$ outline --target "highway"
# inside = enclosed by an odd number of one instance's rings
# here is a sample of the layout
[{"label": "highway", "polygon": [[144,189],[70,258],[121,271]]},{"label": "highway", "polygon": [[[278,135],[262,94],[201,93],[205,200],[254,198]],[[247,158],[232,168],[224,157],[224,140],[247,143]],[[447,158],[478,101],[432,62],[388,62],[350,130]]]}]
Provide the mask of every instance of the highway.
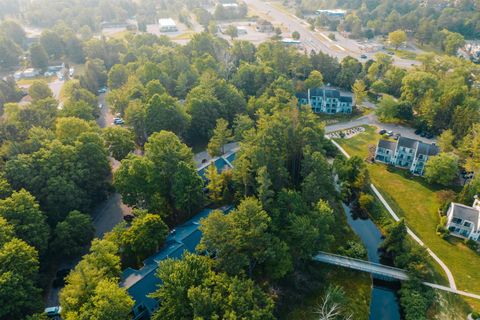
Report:
[{"label": "highway", "polygon": [[[351,56],[360,59],[360,54],[366,54],[369,59],[374,59],[373,53],[366,53],[361,51],[356,44],[354,40],[343,38],[337,34],[337,41],[330,40],[326,34],[320,31],[311,31],[308,23],[292,14],[285,9],[279,9],[279,3],[273,4],[269,2],[264,2],[260,0],[244,0],[252,13],[257,14],[261,17],[271,22],[275,25],[281,25],[287,28],[289,33],[287,37],[294,31],[299,32],[302,44],[309,53],[312,49],[317,52],[321,51],[330,55],[336,57],[340,60],[347,56]],[[403,68],[410,68],[414,65],[418,65],[419,61],[403,59],[393,56],[394,64]]]}]

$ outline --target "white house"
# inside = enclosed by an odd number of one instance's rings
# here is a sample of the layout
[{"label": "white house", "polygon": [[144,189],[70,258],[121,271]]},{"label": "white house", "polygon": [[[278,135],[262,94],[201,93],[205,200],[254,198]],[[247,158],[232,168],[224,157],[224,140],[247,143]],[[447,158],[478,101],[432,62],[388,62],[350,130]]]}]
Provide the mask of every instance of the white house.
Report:
[{"label": "white house", "polygon": [[448,210],[447,215],[447,222],[446,226],[452,235],[457,237],[474,240],[480,242],[480,202],[477,196],[476,196],[472,207],[461,204],[452,202]]},{"label": "white house", "polygon": [[166,18],[168,19],[159,19],[159,26],[160,32],[174,32],[178,31],[178,29],[174,20],[170,18]]},{"label": "white house", "polygon": [[352,112],[353,100],[351,96],[341,94],[340,91],[335,89],[322,87],[323,88],[318,88],[308,89],[307,93],[297,93],[296,96],[298,100],[300,105],[310,105],[314,113],[325,113],[330,114],[345,113],[347,114]]},{"label": "white house", "polygon": [[414,174],[419,175],[423,175],[425,165],[429,157],[437,155],[439,153],[439,149],[437,146],[424,143],[420,141],[404,137],[400,137],[396,142],[381,139],[378,143],[375,154],[375,160],[381,162],[393,165],[400,168],[409,169]]}]

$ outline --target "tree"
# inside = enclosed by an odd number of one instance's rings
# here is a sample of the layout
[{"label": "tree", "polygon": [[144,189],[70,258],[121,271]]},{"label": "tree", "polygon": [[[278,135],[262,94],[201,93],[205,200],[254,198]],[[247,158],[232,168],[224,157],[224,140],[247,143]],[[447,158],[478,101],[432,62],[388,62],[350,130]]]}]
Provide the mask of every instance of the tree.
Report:
[{"label": "tree", "polygon": [[439,155],[435,156],[429,158],[425,165],[425,171],[424,175],[427,180],[431,183],[436,183],[440,184],[444,186],[448,186],[452,184],[453,180],[458,176],[458,157],[451,153],[440,153]]},{"label": "tree", "polygon": [[33,44],[30,48],[30,57],[31,63],[34,68],[42,69],[42,70],[46,68],[48,65],[48,57],[46,52],[44,48],[39,44]]},{"label": "tree", "polygon": [[159,301],[159,307],[152,317],[153,320],[165,319],[169,320],[178,319],[221,319],[236,318],[260,320],[273,320],[273,300],[265,293],[251,280],[240,277],[230,277],[223,273],[215,273],[213,265],[213,260],[207,257],[188,253],[182,258],[177,260],[169,259],[161,262],[156,275],[162,280],[162,284],[152,296]]},{"label": "tree", "polygon": [[390,44],[392,44],[395,48],[397,50],[399,46],[407,41],[407,36],[404,30],[397,30],[396,31],[390,32],[388,35],[388,39]]},{"label": "tree", "polygon": [[15,237],[15,233],[14,228],[11,224],[9,224],[5,218],[1,217],[0,218],[0,248],[6,243],[13,239]]},{"label": "tree", "polygon": [[22,52],[20,48],[13,41],[2,35],[0,35],[0,66],[6,68],[10,68],[18,65],[19,60],[19,56],[20,56]]},{"label": "tree", "polygon": [[224,33],[232,38],[230,39],[233,40],[234,38],[238,37],[238,29],[237,27],[233,25],[229,25]]},{"label": "tree", "polygon": [[123,160],[127,155],[135,149],[134,136],[131,130],[126,128],[116,126],[118,127],[110,127],[103,129],[102,135],[105,141],[106,146],[108,149],[112,157],[119,161]]},{"label": "tree", "polygon": [[58,34],[53,31],[48,30],[44,30],[40,36],[40,43],[43,48],[44,48],[48,55],[50,57],[54,59],[59,59],[63,55],[64,49],[64,44],[61,38]]},{"label": "tree", "polygon": [[58,118],[56,122],[55,130],[56,138],[66,144],[74,144],[74,143],[82,133],[86,133],[94,131],[94,123],[88,122],[82,119],[77,118],[73,117],[67,117],[63,118]]},{"label": "tree", "polygon": [[134,303],[133,299],[130,297],[125,288],[120,288],[117,281],[109,279],[100,280],[93,293],[93,294],[85,304],[81,308],[78,312],[67,314],[66,320],[74,320],[78,319],[83,320],[92,319],[101,320],[126,320],[131,319],[131,314]]},{"label": "tree", "polygon": [[58,255],[69,258],[73,258],[82,253],[83,247],[90,243],[93,238],[94,232],[94,228],[91,217],[78,211],[71,211],[64,221],[57,223],[54,234],[54,239],[51,245]]},{"label": "tree", "polygon": [[65,118],[69,117],[73,117],[81,119],[88,121],[95,120],[99,113],[97,107],[83,100],[75,101],[71,99],[64,103],[63,107],[59,113],[59,116]]},{"label": "tree", "polygon": [[208,195],[209,199],[218,205],[222,202],[223,198],[223,191],[224,185],[221,174],[219,174],[215,165],[211,163],[208,167],[204,176],[208,179],[208,183],[207,187],[209,192]]},{"label": "tree", "polygon": [[35,249],[23,241],[15,238],[0,246],[0,306],[0,319],[8,319],[17,320],[24,319],[25,316],[40,308],[41,295],[40,297],[41,290],[36,285],[39,267],[38,254]]},{"label": "tree", "polygon": [[256,270],[261,274],[273,278],[280,278],[291,269],[292,265],[288,254],[286,244],[268,232],[271,220],[267,213],[263,210],[259,201],[254,198],[245,198],[238,207],[227,215],[220,211],[213,212],[202,221],[200,229],[203,234],[198,249],[216,253],[216,262],[219,268],[231,275],[238,275],[242,270],[246,271],[249,277],[253,277]]},{"label": "tree", "polygon": [[81,86],[87,89],[93,93],[96,94],[99,88],[106,85],[108,77],[107,72],[105,65],[103,61],[99,59],[89,59],[85,64],[85,69],[84,74],[80,76],[80,82]]},{"label": "tree", "polygon": [[255,123],[248,115],[240,114],[235,117],[233,127],[234,135],[233,139],[235,140],[233,141],[239,141],[243,139],[245,133],[249,130],[253,128],[254,128]]},{"label": "tree", "polygon": [[213,157],[219,156],[225,153],[224,148],[225,144],[231,141],[232,137],[232,133],[228,126],[228,122],[223,119],[218,119],[213,134],[207,147],[208,153]]},{"label": "tree", "polygon": [[0,216],[6,219],[14,228],[16,236],[37,249],[41,253],[46,252],[49,236],[49,228],[46,222],[46,217],[40,209],[38,204],[33,196],[23,189],[14,193],[9,197],[3,200],[0,200]]},{"label": "tree", "polygon": [[164,242],[168,234],[168,228],[159,215],[150,214],[146,211],[136,209],[132,212],[136,217],[133,221],[132,225],[125,231],[121,237],[121,242],[124,252],[122,253],[133,261],[138,265],[143,260],[160,249]]},{"label": "tree", "polygon": [[110,280],[117,282],[120,275],[120,259],[118,255],[118,246],[112,241],[105,239],[95,239],[92,243],[89,254],[85,255],[82,259],[70,273],[66,278],[66,285],[60,293],[59,299],[62,310],[62,316],[66,319],[79,319],[78,312],[82,309],[84,305],[89,303],[94,295],[97,287],[101,281]]},{"label": "tree", "polygon": [[321,72],[316,70],[313,70],[305,81],[305,85],[307,89],[319,88],[320,87],[323,85],[323,76]]},{"label": "tree", "polygon": [[446,130],[439,136],[438,141],[438,147],[439,145],[441,151],[447,153],[454,151],[454,145],[455,137],[451,129],[447,129],[449,130]]},{"label": "tree", "polygon": [[111,89],[117,89],[121,87],[126,83],[128,79],[128,75],[127,70],[125,66],[121,64],[115,64],[110,70],[108,74],[108,87]]},{"label": "tree", "polygon": [[166,93],[161,95],[155,94],[148,102],[146,106],[145,126],[147,134],[149,135],[162,130],[171,131],[180,136],[184,134],[188,126],[190,120],[183,108],[179,105],[177,101]]},{"label": "tree", "polygon": [[359,79],[360,80],[356,80],[352,88],[353,93],[355,97],[355,101],[356,105],[360,106],[363,102],[367,95],[366,88],[364,81]]},{"label": "tree", "polygon": [[12,20],[4,20],[0,25],[0,34],[4,36],[18,45],[18,46],[23,47],[25,44],[26,38],[26,34],[22,26],[20,25],[16,22]]},{"label": "tree", "polygon": [[455,32],[451,32],[445,29],[441,31],[441,32],[444,38],[442,44],[443,50],[448,54],[452,55],[456,55],[459,48],[463,47],[465,44],[465,38],[460,34]]},{"label": "tree", "polygon": [[463,139],[460,148],[464,158],[466,159],[466,166],[465,164],[466,169],[473,172],[477,172],[480,167],[480,124],[476,123],[475,122],[469,130],[467,134]]},{"label": "tree", "polygon": [[294,31],[293,33],[292,31],[292,38],[295,40],[299,40],[300,38],[300,33],[298,31]]},{"label": "tree", "polygon": [[29,94],[33,100],[39,100],[48,98],[53,96],[52,92],[49,87],[47,83],[45,81],[41,81],[37,80],[32,83],[28,90]]},{"label": "tree", "polygon": [[409,73],[403,78],[402,83],[402,91],[401,98],[409,102],[415,108],[417,108],[422,98],[431,90],[435,91],[438,83],[437,77],[433,74],[421,71],[414,71]]}]

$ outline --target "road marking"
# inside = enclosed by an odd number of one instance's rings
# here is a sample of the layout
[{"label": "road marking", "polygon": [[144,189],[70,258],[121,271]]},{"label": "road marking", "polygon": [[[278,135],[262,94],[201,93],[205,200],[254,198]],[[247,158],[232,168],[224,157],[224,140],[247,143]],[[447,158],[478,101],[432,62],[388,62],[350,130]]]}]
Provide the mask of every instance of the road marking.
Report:
[{"label": "road marking", "polygon": [[335,44],[335,46],[344,52],[346,52],[346,49],[341,46],[337,44]]},{"label": "road marking", "polygon": [[331,43],[334,41],[327,36],[320,32],[319,35],[321,36],[329,42]]}]

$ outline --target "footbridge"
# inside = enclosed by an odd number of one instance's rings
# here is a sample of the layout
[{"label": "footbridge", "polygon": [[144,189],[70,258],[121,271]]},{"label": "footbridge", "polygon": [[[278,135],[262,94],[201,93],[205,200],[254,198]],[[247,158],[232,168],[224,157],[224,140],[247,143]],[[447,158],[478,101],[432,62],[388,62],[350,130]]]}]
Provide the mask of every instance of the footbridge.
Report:
[{"label": "footbridge", "polygon": [[[343,267],[369,273],[377,277],[404,281],[410,279],[406,271],[401,269],[376,263],[368,261],[347,257],[325,252],[320,252],[312,258],[315,261],[320,262]],[[475,294],[450,288],[450,287],[440,285],[427,282],[423,282],[423,284],[432,288],[449,292],[472,298],[480,300],[480,295]]]}]

